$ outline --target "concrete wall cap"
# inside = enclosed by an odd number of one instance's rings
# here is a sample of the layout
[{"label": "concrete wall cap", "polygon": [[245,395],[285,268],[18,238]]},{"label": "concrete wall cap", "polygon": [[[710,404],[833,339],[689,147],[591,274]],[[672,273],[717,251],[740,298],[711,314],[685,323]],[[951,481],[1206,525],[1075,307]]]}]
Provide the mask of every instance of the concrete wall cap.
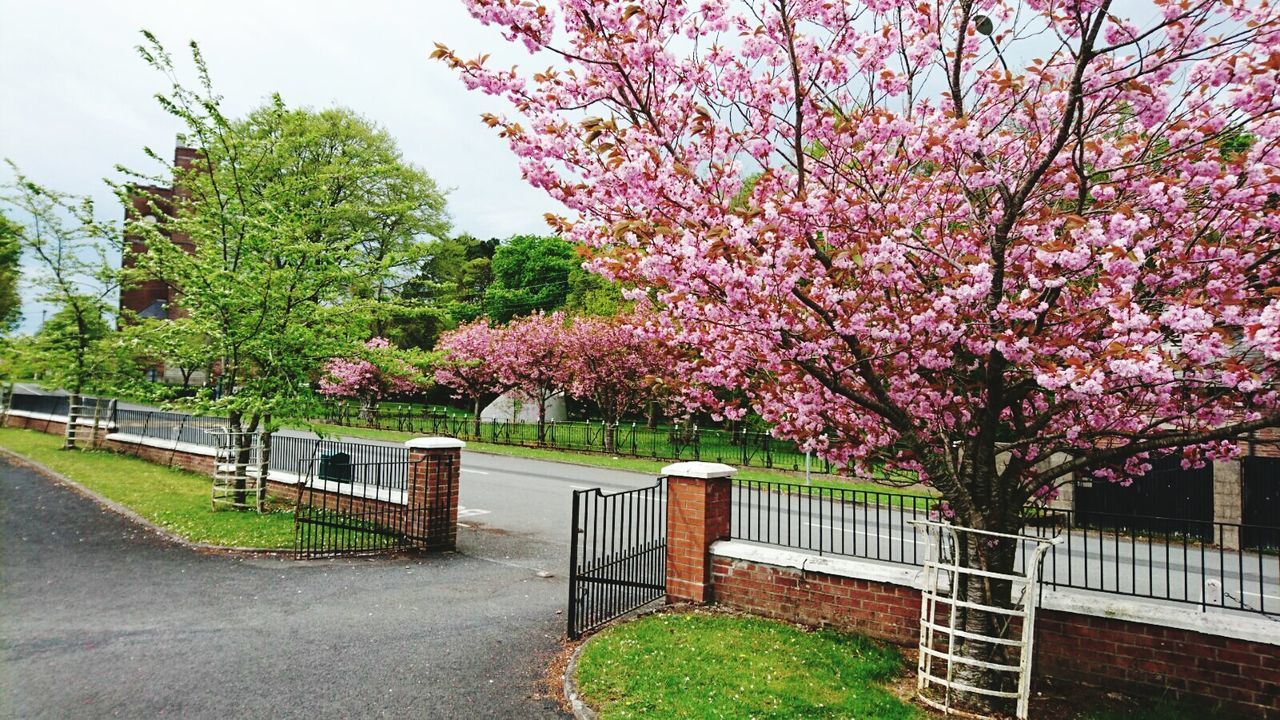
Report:
[{"label": "concrete wall cap", "polygon": [[738,470],[731,466],[719,463],[699,462],[680,462],[663,467],[661,471],[663,475],[699,479],[709,479],[730,477]]},{"label": "concrete wall cap", "polygon": [[405,442],[406,447],[420,449],[460,449],[466,447],[466,443],[455,438],[445,437],[420,437]]}]

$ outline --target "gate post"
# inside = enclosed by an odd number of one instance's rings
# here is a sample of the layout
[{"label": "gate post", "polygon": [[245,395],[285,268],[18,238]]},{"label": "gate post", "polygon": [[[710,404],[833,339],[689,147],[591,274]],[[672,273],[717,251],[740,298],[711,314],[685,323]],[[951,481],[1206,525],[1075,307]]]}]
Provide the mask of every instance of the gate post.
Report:
[{"label": "gate post", "polygon": [[410,461],[407,480],[407,512],[405,533],[421,548],[436,550],[453,550],[456,546],[461,449],[467,444],[463,441],[446,437],[423,437],[407,441]]},{"label": "gate post", "polygon": [[662,471],[667,477],[667,553],[666,586],[667,602],[689,601],[700,604],[712,601],[710,577],[711,565],[709,551],[712,543],[730,537],[732,478],[737,469],[724,464],[703,462],[684,462],[665,466]]}]

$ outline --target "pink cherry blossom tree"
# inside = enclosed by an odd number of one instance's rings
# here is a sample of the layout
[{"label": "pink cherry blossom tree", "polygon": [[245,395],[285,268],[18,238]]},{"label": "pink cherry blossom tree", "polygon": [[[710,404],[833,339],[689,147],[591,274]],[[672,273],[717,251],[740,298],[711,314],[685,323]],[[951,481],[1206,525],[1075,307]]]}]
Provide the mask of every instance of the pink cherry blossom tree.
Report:
[{"label": "pink cherry blossom tree", "polygon": [[654,389],[666,375],[665,359],[669,356],[652,337],[646,336],[634,317],[599,317],[586,316],[575,318],[566,332],[568,387],[570,395],[592,401],[603,415],[603,420],[609,428],[605,433],[605,452],[614,452],[616,440],[614,428],[624,414],[641,409],[654,395]]},{"label": "pink cherry blossom tree", "polygon": [[494,351],[490,361],[495,377],[520,400],[531,402],[538,408],[538,443],[547,442],[547,405],[551,398],[561,394],[568,386],[568,349],[566,323],[563,313],[536,313],[513,320],[495,333]]},{"label": "pink cherry blossom tree", "polygon": [[547,314],[539,312],[525,317],[514,319],[497,333],[498,340],[492,362],[496,376],[501,383],[512,390],[519,399],[535,403],[538,416],[537,438],[540,444],[546,441],[546,405],[552,397],[564,393],[570,380],[569,367],[570,348],[565,315],[560,312]]},{"label": "pink cherry blossom tree", "polygon": [[324,374],[319,383],[320,394],[332,398],[353,399],[360,402],[360,418],[366,421],[373,420],[380,402],[390,396],[414,394],[430,386],[431,382],[413,362],[386,339],[378,337],[367,341],[354,356],[346,358],[332,358],[324,365]]},{"label": "pink cherry blossom tree", "polygon": [[[1280,240],[1280,4],[1256,2],[1151,0],[1134,19],[1111,0],[961,0],[951,3],[794,0],[602,3],[579,0],[467,0],[472,13],[536,54],[534,73],[498,68],[436,48],[469,87],[510,100],[515,113],[483,117],[510,142],[527,180],[570,208],[554,225],[568,237],[597,249],[593,268],[654,298],[661,306],[659,330],[701,351],[684,371],[696,382],[744,390],[752,407],[785,435],[840,463],[914,471],[945,495],[960,524],[1000,532],[1019,531],[1024,504],[1082,473],[1117,479],[1143,474],[1157,455],[1180,451],[1189,464],[1233,452],[1240,433],[1280,425]],[[1013,566],[1012,544],[968,546],[964,563],[1000,572]],[[971,601],[1009,602],[1009,583],[984,581],[964,589]],[[974,611],[964,621],[971,631],[992,633],[993,617]],[[997,657],[998,648],[968,641],[961,649],[975,659]],[[962,664],[961,673],[982,682],[990,672]]]},{"label": "pink cherry blossom tree", "polygon": [[491,328],[485,317],[442,334],[436,348],[443,353],[435,373],[436,382],[453,389],[456,397],[470,400],[473,410],[473,433],[478,436],[481,428],[481,408],[484,397],[500,394],[510,389],[497,375],[496,364],[499,360],[499,335],[503,331]]}]

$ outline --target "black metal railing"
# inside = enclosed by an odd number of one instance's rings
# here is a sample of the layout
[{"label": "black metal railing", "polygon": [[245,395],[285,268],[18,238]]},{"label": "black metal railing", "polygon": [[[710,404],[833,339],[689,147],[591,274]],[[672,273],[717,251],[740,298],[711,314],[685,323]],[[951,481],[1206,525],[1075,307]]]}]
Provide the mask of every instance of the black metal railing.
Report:
[{"label": "black metal railing", "polygon": [[1273,544],[1249,547],[1249,538],[1277,538],[1280,527],[1090,512],[1087,525],[1073,511],[1046,509],[1037,511],[1023,532],[1042,537],[1057,535],[1064,540],[1046,556],[1041,575],[1045,584],[1130,596],[1280,615],[1280,548]]},{"label": "black metal railing", "polygon": [[298,478],[294,514],[294,550],[296,559],[386,553],[413,547],[418,540],[427,538],[433,520],[428,507],[411,507],[408,502],[405,479],[413,472],[415,463],[407,461],[381,462],[357,462],[326,466],[322,459],[299,460],[292,470]]},{"label": "black metal railing", "polygon": [[[1079,526],[1072,511],[1035,508],[1028,509],[1023,535],[1043,538],[1060,536],[1063,541],[1049,551],[1042,567],[1042,580],[1047,585],[1280,616],[1280,549],[1275,546],[1243,547],[1248,538],[1276,538],[1280,528],[1216,522],[1090,513],[1090,526]],[[910,521],[936,518],[936,498],[848,489],[831,489],[783,483],[740,481],[733,490],[732,538],[822,554],[914,565],[924,563],[927,536]],[[1021,572],[1026,572],[1023,553],[1014,560]]]},{"label": "black metal railing", "polygon": [[599,420],[579,421],[547,421],[540,439],[537,423],[490,419],[477,423],[473,417],[444,413],[425,405],[389,404],[377,409],[361,409],[357,403],[325,403],[316,419],[333,424],[455,437],[465,440],[585,452],[594,452],[673,461],[700,460],[735,464],[741,466],[803,471],[807,467],[816,473],[830,474],[839,470],[829,461],[816,456],[808,456],[793,442],[776,439],[766,432],[737,428],[730,430],[701,427],[691,422],[651,428],[639,423],[608,423]]},{"label": "black metal railing", "polygon": [[852,489],[816,487],[786,483],[742,480],[735,483],[733,494],[732,534],[734,538],[804,550],[824,555],[838,555],[918,565],[924,561],[923,536],[918,536],[910,521],[929,519],[931,508],[939,502],[938,498]]},{"label": "black metal railing", "polygon": [[113,426],[116,432],[155,440],[184,443],[205,447],[216,447],[216,431],[224,428],[229,424],[227,418],[201,416],[156,410],[124,409],[116,409]]},{"label": "black metal railing", "polygon": [[[39,395],[16,392],[6,398],[10,410],[66,417],[70,408],[70,396],[49,394]],[[92,396],[81,396],[84,417],[92,418],[96,413],[103,422],[109,422],[112,405],[111,399]]]},{"label": "black metal railing", "polygon": [[607,494],[597,488],[574,491],[572,505],[569,596],[567,632],[570,639],[577,639],[585,632],[665,597],[667,539],[665,479],[659,479],[655,486]]},{"label": "black metal railing", "polygon": [[[272,436],[269,469],[295,474],[301,462],[320,470],[320,463],[327,460],[326,465],[375,466],[409,462],[408,447],[393,445],[327,440],[295,436],[277,435]],[[387,479],[388,486],[400,490],[405,489],[404,478],[402,474],[398,480],[392,476]]]}]

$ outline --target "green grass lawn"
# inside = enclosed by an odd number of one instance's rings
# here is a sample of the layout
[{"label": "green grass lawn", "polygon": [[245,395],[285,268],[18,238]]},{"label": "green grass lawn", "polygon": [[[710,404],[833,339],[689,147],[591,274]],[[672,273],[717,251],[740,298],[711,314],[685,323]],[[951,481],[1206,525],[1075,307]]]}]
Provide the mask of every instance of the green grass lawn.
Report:
[{"label": "green grass lawn", "polygon": [[130,508],[145,518],[194,542],[245,547],[279,549],[293,547],[293,516],[291,510],[281,509],[265,514],[224,510],[215,512],[210,507],[211,480],[208,476],[158,465],[133,457],[102,451],[61,451],[62,437],[29,430],[0,428],[0,446],[45,465],[97,493]]},{"label": "green grass lawn", "polygon": [[[467,450],[514,457],[519,457],[635,472],[652,475],[656,478],[663,468],[674,461],[614,456],[595,453],[480,442],[467,440]],[[308,423],[297,428],[319,432],[329,437],[349,437],[402,442],[421,435],[414,433],[314,423]],[[835,476],[812,476],[808,486],[815,488],[868,491],[900,495],[932,497],[929,493],[913,487],[909,492],[890,486],[864,481],[845,480]],[[740,468],[734,477],[739,480],[796,484],[805,484],[803,475],[778,471],[749,468]]]},{"label": "green grass lawn", "polygon": [[576,679],[583,697],[607,720],[617,718],[860,718],[894,720],[925,717],[882,686],[901,672],[904,663],[896,650],[862,637],[827,631],[808,632],[776,621],[711,613],[655,614],[606,629],[589,640],[579,660]]},{"label": "green grass lawn", "polygon": [[[701,611],[653,614],[607,628],[586,641],[575,674],[580,694],[606,720],[634,718],[851,718],[871,720],[924,720],[944,715],[910,703],[884,687],[896,678],[915,674],[896,649],[864,637],[825,630],[809,631],[784,623],[754,617]],[[1189,720],[1213,715],[1168,703],[1113,698],[1095,689],[1069,693],[1066,707],[1059,704],[1051,710],[1052,717],[1076,720]],[[1037,717],[1037,704],[1033,702],[1032,717]]]}]

